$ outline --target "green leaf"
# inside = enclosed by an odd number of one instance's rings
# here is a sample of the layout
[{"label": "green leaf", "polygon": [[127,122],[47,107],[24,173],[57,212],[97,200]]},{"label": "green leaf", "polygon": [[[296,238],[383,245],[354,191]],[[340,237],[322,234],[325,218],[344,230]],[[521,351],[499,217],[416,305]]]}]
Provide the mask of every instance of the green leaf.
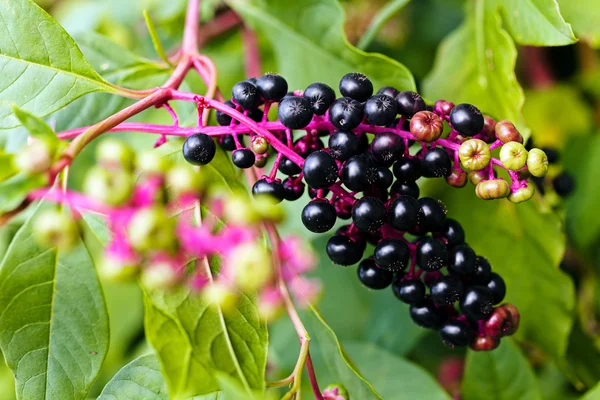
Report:
[{"label": "green leaf", "polygon": [[566,23],[559,9],[557,0],[481,0],[486,2],[492,13],[498,7],[501,11],[503,21],[514,40],[521,44],[543,46],[559,46],[573,43],[577,40],[574,35],[570,25]]},{"label": "green leaf", "polygon": [[[569,334],[573,323],[574,291],[571,279],[558,268],[565,249],[565,238],[560,220],[555,214],[541,211],[535,200],[516,205],[506,200],[482,201],[474,195],[473,186],[458,190],[444,186],[440,193],[435,192],[431,194],[441,199],[448,208],[448,216],[459,221],[465,229],[467,241],[478,254],[488,258],[494,270],[505,279],[507,287],[506,302],[516,305],[521,314],[520,327],[516,335],[518,339],[533,342],[549,355],[557,359],[564,355],[567,347]],[[539,305],[543,298],[543,306]]]},{"label": "green leaf", "polygon": [[[0,273],[0,345],[8,364],[16,378],[17,397],[21,399],[34,400],[38,399],[77,400],[85,398],[88,391],[99,371],[108,349],[108,318],[101,288],[91,259],[81,240],[69,253],[59,252],[53,248],[40,247],[32,236],[32,226],[35,212],[14,238],[2,263]],[[42,203],[37,211],[43,208]]]},{"label": "green leaf", "polygon": [[172,397],[177,399],[209,393],[220,389],[213,374],[220,372],[229,375],[241,384],[249,395],[255,390],[263,391],[265,386],[264,379],[268,343],[266,325],[260,320],[254,299],[242,294],[235,309],[225,314],[217,307],[206,302],[199,293],[195,293],[184,288],[167,293],[156,290],[146,292],[144,300],[146,309],[145,322],[147,340],[157,352]]},{"label": "green leaf", "polygon": [[340,79],[345,73],[356,71],[364,73],[371,78],[375,86],[391,85],[401,90],[415,90],[414,80],[408,69],[401,64],[381,54],[365,53],[350,44],[343,33],[344,15],[342,8],[337,0],[308,0],[300,2],[285,2],[274,0],[255,0],[249,1],[229,0],[225,1],[240,14],[246,23],[262,34],[270,41],[277,60],[278,72],[284,75],[289,84],[290,89],[303,88],[316,81],[324,82],[336,88]]},{"label": "green leaf", "polygon": [[465,400],[477,400],[481,399],[498,400],[534,400],[541,399],[535,376],[527,360],[511,339],[504,338],[497,350],[485,352],[475,352],[470,350],[467,356],[462,394]]},{"label": "green leaf", "polygon": [[[0,101],[13,101],[20,107],[38,116],[45,116],[61,108],[87,93],[100,91],[118,93],[118,90],[100,77],[85,58],[73,40],[56,21],[31,0],[13,0],[0,2],[0,61],[3,77],[0,87]],[[12,115],[12,108],[0,104],[0,128],[10,128],[18,125],[18,120]]]},{"label": "green leaf", "polygon": [[303,320],[311,337],[311,343],[319,349],[319,355],[326,363],[335,382],[342,384],[354,398],[361,399],[368,399],[375,398],[382,399],[382,397],[370,383],[362,376],[354,362],[351,359],[333,331],[320,313],[315,307],[311,305]]},{"label": "green leaf", "polygon": [[36,175],[28,175],[23,172],[19,172],[8,179],[0,183],[0,214],[14,209],[24,201],[31,190],[39,188],[45,185],[47,181],[47,176],[42,174]]},{"label": "green leaf", "polygon": [[409,0],[391,0],[376,13],[368,27],[363,34],[356,47],[362,50],[366,50],[371,42],[374,40],[377,34],[385,24],[409,2]]},{"label": "green leaf", "polygon": [[569,346],[564,359],[558,364],[560,365],[576,388],[581,389],[585,387],[591,387],[600,381],[600,341],[597,337],[593,338],[584,332],[580,325],[580,321],[576,321],[569,339]]},{"label": "green leaf", "polygon": [[442,389],[432,376],[419,366],[388,352],[372,343],[364,342],[352,342],[345,345],[347,352],[364,373],[366,378],[375,387],[382,398],[400,400],[424,399],[431,400],[450,400],[450,396]]},{"label": "green leaf", "polygon": [[568,0],[557,0],[562,14],[565,18],[572,26],[578,38],[586,41],[592,46],[596,48],[600,47],[600,26],[598,22],[600,19],[600,0],[580,0],[576,1]]},{"label": "green leaf", "polygon": [[1,182],[17,173],[18,171],[16,167],[14,166],[13,161],[14,155],[5,153],[0,149],[0,182]]},{"label": "green leaf", "polygon": [[139,357],[123,367],[107,384],[100,395],[97,400],[169,400],[166,384],[161,374],[159,361],[154,354],[150,354]]},{"label": "green leaf", "polygon": [[144,10],[144,16],[147,27],[150,34],[153,45],[159,57],[169,65],[172,65],[165,53],[164,49],[161,42],[155,25],[150,16],[146,10]]},{"label": "green leaf", "polygon": [[581,400],[596,400],[600,398],[600,384],[599,382],[596,386],[584,394],[580,399]]},{"label": "green leaf", "polygon": [[524,99],[523,92],[517,81],[514,71],[517,54],[515,46],[509,35],[502,27],[502,20],[497,12],[487,12],[484,1],[473,2],[462,25],[446,38],[439,47],[433,69],[424,82],[423,88],[425,96],[431,99],[444,99],[458,103],[466,102],[474,104],[483,111],[498,119],[508,119],[516,124],[526,139],[530,134],[525,128],[520,112]]},{"label": "green leaf", "polygon": [[47,144],[51,150],[55,150],[60,142],[55,133],[44,121],[14,105],[13,106],[13,112],[15,116],[20,122],[29,132],[31,136]]}]

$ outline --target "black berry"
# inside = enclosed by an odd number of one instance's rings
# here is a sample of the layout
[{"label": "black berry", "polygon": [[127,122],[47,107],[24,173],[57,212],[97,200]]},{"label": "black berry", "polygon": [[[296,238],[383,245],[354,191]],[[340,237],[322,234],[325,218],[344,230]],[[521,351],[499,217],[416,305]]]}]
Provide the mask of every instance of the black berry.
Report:
[{"label": "black berry", "polygon": [[364,75],[360,73],[348,73],[340,80],[339,89],[342,96],[349,97],[363,103],[373,94],[373,86],[371,81]]},{"label": "black berry", "polygon": [[393,172],[399,183],[407,183],[415,181],[421,177],[421,160],[417,158],[401,158],[393,165]]},{"label": "black berry", "polygon": [[328,153],[322,150],[319,150],[308,155],[303,166],[303,172],[305,181],[311,188],[318,189],[325,189],[332,185],[338,179],[338,168],[334,158]]},{"label": "black berry", "polygon": [[286,157],[284,156],[281,160],[279,164],[278,169],[282,174],[290,176],[299,174],[302,170],[300,167]]},{"label": "black berry", "polygon": [[333,263],[345,266],[351,265],[357,263],[362,258],[365,247],[364,242],[361,247],[360,243],[354,241],[346,235],[337,234],[331,237],[330,237],[326,245],[326,253]]},{"label": "black berry", "polygon": [[377,178],[376,185],[379,189],[384,191],[391,186],[394,180],[393,174],[390,169],[384,166],[377,166]]},{"label": "black berry", "polygon": [[419,94],[411,91],[403,91],[398,94],[395,98],[398,108],[398,113],[404,116],[411,117],[418,112],[426,109],[426,105],[424,101]]},{"label": "black berry", "polygon": [[233,151],[232,156],[232,161],[238,168],[245,169],[249,168],[253,166],[256,160],[255,154],[249,149],[246,148],[242,149],[238,149]]},{"label": "black berry", "polygon": [[336,212],[335,207],[326,200],[314,200],[307,204],[302,211],[301,218],[304,225],[309,231],[316,233],[321,233],[329,231],[335,223],[336,219]]},{"label": "black berry", "polygon": [[412,182],[404,183],[397,181],[396,180],[390,189],[390,193],[398,195],[404,195],[412,197],[415,199],[419,198],[420,194],[420,190],[416,182]]},{"label": "black berry", "polygon": [[435,306],[430,300],[426,300],[421,303],[417,305],[410,305],[410,315],[414,322],[418,325],[422,327],[434,329],[440,329],[445,319],[443,314],[441,310],[435,307]]},{"label": "black berry", "polygon": [[570,195],[573,191],[575,187],[575,183],[574,178],[569,174],[564,172],[559,175],[553,179],[552,184],[554,189],[559,196],[564,197]]},{"label": "black berry", "polygon": [[440,328],[439,333],[443,343],[452,348],[457,347],[463,347],[469,345],[475,336],[475,332],[466,321],[458,320],[448,321]]},{"label": "black berry", "polygon": [[357,270],[358,278],[362,284],[371,289],[379,290],[388,287],[392,283],[393,277],[393,273],[377,266],[373,260],[369,259],[364,259],[359,265]]},{"label": "black berry", "polygon": [[394,228],[400,231],[409,231],[414,228],[417,222],[419,207],[418,201],[412,197],[404,195],[401,195],[393,200],[389,207],[389,221]]},{"label": "black berry", "polygon": [[286,192],[283,186],[280,182],[276,181],[270,181],[270,182],[263,178],[256,181],[252,188],[252,194],[256,196],[263,195],[268,195],[275,199],[279,202],[283,200],[286,196]]},{"label": "black berry", "polygon": [[405,147],[403,139],[393,132],[385,132],[376,135],[371,143],[370,150],[373,157],[376,161],[385,165],[390,166],[404,155]]},{"label": "black berry", "polygon": [[438,232],[442,229],[446,221],[446,210],[442,202],[433,198],[425,197],[418,200],[419,205],[418,218],[418,223],[423,230],[430,232]]},{"label": "black berry", "polygon": [[483,129],[484,123],[484,118],[479,109],[470,104],[463,103],[455,106],[450,113],[450,122],[454,130],[465,136],[472,136],[478,134]]},{"label": "black berry", "polygon": [[365,154],[361,154],[352,157],[345,162],[342,168],[341,175],[341,179],[345,186],[351,190],[356,192],[363,191],[371,187],[377,180],[378,176],[377,171],[377,167],[371,158]]},{"label": "black berry", "polygon": [[418,241],[416,252],[416,260],[420,268],[426,271],[435,271],[440,269],[446,265],[448,261],[448,255],[446,247],[443,242],[437,239],[429,237],[425,237]]},{"label": "black berry", "polygon": [[360,230],[366,232],[372,232],[378,230],[383,225],[386,220],[386,212],[384,203],[376,197],[363,197],[354,204],[352,211],[352,219],[355,226]]},{"label": "black berry", "polygon": [[426,292],[425,286],[421,280],[413,279],[415,280],[396,280],[392,285],[392,289],[395,296],[403,302],[409,304],[418,304],[424,301]]},{"label": "black berry", "polygon": [[506,294],[506,285],[503,278],[499,274],[495,273],[491,273],[491,276],[488,283],[487,282],[487,287],[491,294],[493,300],[493,304],[497,304],[501,302],[504,298]]},{"label": "black berry", "polygon": [[308,100],[311,105],[314,114],[319,115],[323,115],[334,101],[335,99],[335,93],[333,89],[327,85],[323,83],[313,83],[306,88],[303,94],[303,97]]},{"label": "black berry", "polygon": [[447,152],[442,148],[432,148],[425,154],[421,160],[421,166],[423,176],[432,178],[448,176],[451,171],[451,160]]},{"label": "black berry", "polygon": [[[222,126],[228,126],[231,124],[232,118],[228,115],[218,110],[216,112],[216,119],[218,124]],[[235,106],[231,100],[227,100],[223,104],[235,110]]]},{"label": "black berry", "polygon": [[262,99],[270,101],[278,101],[282,99],[286,94],[288,89],[288,85],[286,80],[279,75],[275,74],[265,74],[256,80],[256,87]]},{"label": "black berry", "polygon": [[377,91],[378,96],[379,95],[386,95],[391,97],[394,98],[399,94],[399,91],[396,89],[390,86],[386,86],[381,88]]},{"label": "black berry", "polygon": [[466,290],[460,304],[461,311],[471,320],[479,320],[484,319],[492,313],[493,309],[493,298],[489,289],[482,286],[472,286]]},{"label": "black berry", "polygon": [[216,146],[212,138],[205,134],[199,133],[190,135],[185,141],[182,150],[185,160],[191,164],[196,165],[204,165],[210,162],[214,158],[216,151]]},{"label": "black berry", "polygon": [[235,84],[232,89],[232,96],[233,100],[243,108],[247,110],[253,109],[258,106],[260,100],[260,96],[257,89],[255,85],[250,82],[246,81],[242,81]]},{"label": "black berry", "polygon": [[304,183],[300,181],[297,182],[295,179],[290,178],[286,178],[282,183],[283,187],[285,191],[285,199],[289,201],[294,201],[299,199],[303,195],[305,187]]},{"label": "black berry", "polygon": [[[223,149],[228,151],[232,151],[236,149],[236,144],[233,135],[229,134],[228,135],[224,135],[219,138],[219,142],[223,148]],[[242,145],[243,143],[243,136],[238,134],[237,136],[238,140]]]},{"label": "black berry", "polygon": [[359,153],[360,149],[360,141],[356,134],[351,131],[337,130],[329,138],[328,145],[334,158],[341,161],[346,161],[351,157]]},{"label": "black berry", "polygon": [[364,105],[364,114],[368,122],[374,125],[385,126],[393,121],[398,113],[397,105],[393,99],[386,95],[374,95],[368,99]]},{"label": "black berry", "polygon": [[300,129],[306,127],[311,122],[313,115],[312,108],[310,104],[305,98],[296,96],[290,96],[283,98],[279,104],[278,113],[279,121],[286,127],[290,129]]},{"label": "black berry", "polygon": [[362,105],[359,101],[346,97],[335,100],[329,109],[329,118],[331,123],[337,128],[343,130],[351,130],[359,126],[363,119],[363,109]]},{"label": "black berry", "polygon": [[443,276],[435,281],[430,288],[431,297],[432,301],[438,305],[449,305],[458,301],[463,293],[463,283],[458,279],[451,276]]},{"label": "black berry", "polygon": [[375,263],[380,267],[387,270],[394,271],[405,269],[408,265],[410,260],[410,252],[406,243],[398,239],[382,239],[376,246],[373,254]]},{"label": "black berry", "polygon": [[490,264],[486,258],[481,256],[477,256],[476,259],[475,267],[473,275],[473,281],[478,284],[484,285],[488,283],[492,275],[492,269]]},{"label": "black berry", "polygon": [[448,269],[451,273],[461,276],[471,276],[475,271],[475,267],[477,260],[477,256],[471,247],[466,244],[461,244],[454,247],[450,250]]},{"label": "black berry", "polygon": [[442,236],[447,240],[448,247],[453,247],[460,244],[464,243],[465,239],[465,234],[464,230],[459,222],[451,218],[447,218],[445,224],[440,232]]}]

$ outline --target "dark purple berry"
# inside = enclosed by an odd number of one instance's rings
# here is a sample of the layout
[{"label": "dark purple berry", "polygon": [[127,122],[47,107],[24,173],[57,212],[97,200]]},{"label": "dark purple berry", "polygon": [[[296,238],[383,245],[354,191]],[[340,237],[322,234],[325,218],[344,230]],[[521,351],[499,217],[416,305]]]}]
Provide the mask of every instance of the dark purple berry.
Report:
[{"label": "dark purple berry", "polygon": [[397,105],[393,99],[386,95],[374,95],[368,99],[364,105],[364,114],[367,120],[371,124],[381,126],[385,126],[393,121],[398,113]]},{"label": "dark purple berry", "polygon": [[453,247],[460,244],[464,243],[465,239],[465,233],[460,223],[453,219],[447,217],[445,224],[440,232],[442,236],[447,240],[448,247]]},{"label": "dark purple berry", "polygon": [[392,271],[396,271],[404,269],[408,266],[410,259],[410,252],[408,246],[404,241],[397,239],[382,239],[376,246],[373,254],[375,263],[381,268]]},{"label": "dark purple berry", "polygon": [[289,201],[294,201],[299,199],[303,195],[305,187],[304,183],[295,179],[290,178],[286,178],[282,183],[283,187],[285,191],[285,199]]},{"label": "dark purple berry", "polygon": [[323,198],[327,197],[329,193],[329,189],[316,189],[309,187],[308,190],[308,194],[311,199],[319,198]]},{"label": "dark purple berry", "polygon": [[299,174],[302,170],[299,166],[284,156],[281,160],[279,164],[278,169],[282,174],[290,176]]},{"label": "dark purple berry", "polygon": [[363,106],[359,101],[346,97],[335,100],[329,109],[329,120],[335,127],[341,130],[351,130],[359,126],[363,119]]},{"label": "dark purple berry", "polygon": [[421,229],[428,232],[437,232],[443,229],[443,227],[446,221],[446,209],[442,202],[436,199],[428,197],[424,197],[418,200],[419,208],[417,217],[417,221]]},{"label": "dark purple berry", "polygon": [[378,290],[386,288],[392,283],[393,277],[393,273],[377,266],[373,260],[369,259],[364,259],[359,265],[357,271],[358,277],[361,283],[368,288]]},{"label": "dark purple berry", "polygon": [[307,87],[303,93],[303,97],[308,100],[312,107],[314,114],[319,115],[324,115],[327,110],[334,101],[336,97],[333,89],[327,85],[323,83],[313,83]]},{"label": "dark purple berry", "polygon": [[421,160],[421,168],[423,176],[433,178],[448,176],[451,171],[451,159],[447,152],[442,148],[432,148],[425,154]]},{"label": "dark purple berry", "polygon": [[373,87],[372,83],[364,74],[358,73],[348,73],[340,80],[339,89],[342,96],[349,97],[363,103],[373,94]]},{"label": "dark purple berry", "polygon": [[182,149],[183,155],[186,161],[193,165],[204,165],[209,163],[214,157],[216,153],[216,146],[212,138],[206,134],[198,133],[189,136],[185,141]]},{"label": "dark purple berry", "polygon": [[493,304],[499,304],[504,298],[506,294],[506,285],[503,278],[499,274],[495,273],[491,273],[490,281],[487,283],[487,287],[491,294],[493,300]]},{"label": "dark purple berry", "polygon": [[417,279],[411,280],[405,279],[407,280],[396,280],[392,285],[392,289],[395,296],[403,302],[409,304],[419,304],[424,301],[426,292],[426,288],[422,281]]},{"label": "dark purple berry", "polygon": [[457,278],[450,276],[443,276],[433,283],[430,288],[431,298],[434,303],[441,306],[452,304],[459,300],[464,291],[462,282]]},{"label": "dark purple berry", "polygon": [[481,320],[487,318],[493,311],[493,298],[492,294],[488,288],[481,286],[472,286],[466,290],[460,304],[461,311],[471,320]]},{"label": "dark purple berry", "polygon": [[443,324],[439,331],[440,336],[444,344],[452,348],[457,347],[463,347],[469,345],[473,339],[475,335],[473,328],[465,321],[459,320],[452,320],[454,321],[449,321]]},{"label": "dark purple berry", "polygon": [[552,184],[554,189],[559,196],[564,197],[570,195],[573,191],[575,187],[575,181],[573,177],[569,174],[564,172],[559,175],[553,179]]},{"label": "dark purple berry", "polygon": [[426,237],[419,240],[417,244],[416,255],[417,264],[422,269],[426,271],[437,271],[446,265],[448,261],[448,255],[446,247],[443,242],[437,239],[429,237]]},{"label": "dark purple berry", "polygon": [[473,136],[479,133],[484,128],[484,118],[479,109],[470,104],[463,103],[455,106],[450,113],[450,123],[452,128],[464,136]]},{"label": "dark purple berry", "polygon": [[475,271],[475,267],[477,260],[477,256],[471,247],[466,244],[461,244],[454,247],[450,250],[448,268],[451,273],[461,276],[471,276]]},{"label": "dark purple berry", "polygon": [[352,211],[352,219],[355,226],[360,230],[366,232],[373,232],[378,230],[386,222],[386,212],[384,203],[376,197],[363,197],[354,204]]},{"label": "dark purple berry", "polygon": [[280,103],[279,102],[278,115],[279,121],[286,127],[290,129],[300,129],[306,127],[311,122],[313,115],[312,108],[310,104],[305,98],[296,96],[290,96],[282,99]]},{"label": "dark purple berry", "polygon": [[333,263],[340,265],[347,266],[357,263],[362,258],[365,247],[363,242],[362,246],[347,236],[339,234],[337,234],[329,238],[326,247],[326,253]]},{"label": "dark purple berry", "polygon": [[280,202],[284,199],[286,194],[285,190],[283,186],[280,182],[276,181],[268,181],[264,178],[256,181],[252,188],[252,192],[254,196],[268,195]]},{"label": "dark purple berry", "polygon": [[329,138],[328,145],[334,158],[341,161],[345,161],[360,152],[360,141],[356,134],[351,131],[337,130]]},{"label": "dark purple berry", "polygon": [[309,186],[315,189],[325,189],[332,185],[338,179],[338,168],[334,158],[328,153],[322,150],[320,150],[310,154],[306,159],[303,168],[304,179]]},{"label": "dark purple berry", "polygon": [[335,223],[336,219],[336,212],[335,207],[326,200],[314,200],[307,204],[302,211],[301,218],[304,225],[309,231],[316,233],[323,233],[329,231]]},{"label": "dark purple berry", "polygon": [[259,106],[260,96],[257,89],[255,85],[247,81],[243,81],[235,84],[232,89],[232,97],[234,101],[238,104],[244,109],[249,110]]},{"label": "dark purple berry", "polygon": [[415,181],[421,177],[421,160],[417,158],[401,158],[393,165],[393,172],[399,183],[407,183]]},{"label": "dark purple berry", "polygon": [[402,115],[407,117],[411,117],[418,112],[426,109],[426,105],[424,101],[419,94],[411,91],[403,91],[398,94],[395,98],[398,108],[398,113]]},{"label": "dark purple berry", "polygon": [[419,208],[419,204],[417,200],[412,197],[404,195],[401,195],[393,200],[389,206],[389,220],[391,225],[396,229],[404,232],[412,230],[417,223]]},{"label": "dark purple berry", "polygon": [[385,192],[392,184],[394,180],[394,177],[390,169],[384,166],[377,166],[377,175],[378,175],[376,183],[377,188]]},{"label": "dark purple berry", "polygon": [[232,156],[232,161],[234,165],[241,169],[245,169],[249,168],[253,166],[256,160],[255,154],[248,148],[238,149],[233,151]]},{"label": "dark purple berry", "polygon": [[[216,112],[216,117],[217,123],[221,126],[228,126],[231,124],[232,118],[228,115],[218,110]],[[235,105],[234,104],[231,100],[227,100],[223,104],[233,109],[235,109]]]},{"label": "dark purple berry", "polygon": [[472,277],[474,282],[477,284],[483,285],[487,284],[490,280],[492,275],[492,269],[490,264],[486,258],[481,256],[477,256],[475,266],[474,272]]},{"label": "dark purple berry", "polygon": [[278,101],[282,99],[286,94],[288,89],[288,85],[286,80],[279,75],[275,74],[265,74],[257,79],[255,84],[262,99],[269,101]]},{"label": "dark purple berry", "polygon": [[387,86],[380,88],[377,92],[378,95],[386,95],[390,97],[395,98],[400,92],[396,89],[390,86]]},{"label": "dark purple berry", "polygon": [[342,168],[341,175],[342,181],[346,187],[353,191],[357,192],[366,190],[376,183],[378,177],[377,166],[369,156],[365,154],[361,154],[352,157],[345,162]]},{"label": "dark purple berry", "polygon": [[370,145],[370,151],[373,157],[376,161],[385,165],[390,166],[404,155],[405,148],[403,138],[392,132],[385,132],[376,135]]},{"label": "dark purple berry", "polygon": [[403,183],[396,180],[390,189],[390,194],[395,195],[404,195],[412,197],[415,199],[419,198],[420,194],[420,190],[418,185],[414,182]]},{"label": "dark purple berry", "polygon": [[[229,134],[228,135],[224,135],[219,138],[219,142],[223,149],[228,151],[232,151],[236,149],[236,146],[235,141],[233,135]],[[243,143],[243,136],[238,134],[238,140],[242,145]]]},{"label": "dark purple berry", "polygon": [[418,325],[425,328],[440,329],[445,319],[443,312],[439,309],[429,300],[425,300],[419,304],[410,306],[410,315],[414,322]]}]

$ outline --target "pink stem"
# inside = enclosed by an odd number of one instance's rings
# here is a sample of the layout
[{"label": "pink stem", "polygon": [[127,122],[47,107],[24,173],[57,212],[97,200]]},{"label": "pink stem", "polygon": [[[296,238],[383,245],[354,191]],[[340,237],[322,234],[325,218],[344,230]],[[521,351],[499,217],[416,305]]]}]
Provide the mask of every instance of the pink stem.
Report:
[{"label": "pink stem", "polygon": [[194,54],[198,49],[199,14],[200,0],[189,0],[186,15],[184,30],[184,34],[182,44],[182,49],[183,53]]},{"label": "pink stem", "polygon": [[262,71],[260,53],[256,33],[247,26],[243,24],[242,31],[242,38],[244,46],[245,52],[244,51],[245,59],[245,69],[247,77],[256,77],[260,76]]},{"label": "pink stem", "polygon": [[315,372],[311,357],[309,352],[307,356],[306,363],[307,370],[312,389],[316,399],[319,400],[323,400],[323,396],[322,395],[317,381]]}]

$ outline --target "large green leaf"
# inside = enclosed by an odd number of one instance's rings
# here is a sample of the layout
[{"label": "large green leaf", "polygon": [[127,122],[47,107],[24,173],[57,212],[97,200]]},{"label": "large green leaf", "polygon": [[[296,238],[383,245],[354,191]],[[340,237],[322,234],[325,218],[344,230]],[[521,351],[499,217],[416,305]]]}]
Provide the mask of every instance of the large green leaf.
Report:
[{"label": "large green leaf", "polygon": [[436,400],[449,400],[450,396],[441,388],[432,376],[419,366],[386,351],[373,343],[363,342],[352,342],[345,345],[346,350],[370,382],[384,399],[407,400],[419,399]]},{"label": "large green leaf", "polygon": [[245,21],[269,40],[277,59],[278,70],[288,81],[290,89],[303,88],[316,81],[325,82],[335,88],[342,76],[349,72],[357,71],[368,75],[376,86],[392,85],[400,89],[416,89],[412,74],[401,64],[382,55],[362,52],[349,44],[343,33],[344,14],[342,8],[337,0],[309,0],[293,2],[286,2],[274,0],[255,0],[249,1],[229,0],[226,2],[239,13]]},{"label": "large green leaf", "polygon": [[597,49],[600,45],[600,24],[597,23],[600,19],[600,0],[579,0],[575,1],[569,0],[556,0],[560,6],[560,11],[567,21],[572,25],[573,29],[579,38],[584,40]]},{"label": "large green leaf", "polygon": [[467,358],[463,383],[463,399],[468,400],[478,400],[482,399],[497,400],[541,400],[534,373],[527,360],[511,339],[504,339],[495,351],[479,352],[469,351]]},{"label": "large green leaf", "polygon": [[[329,326],[321,314],[314,306],[310,306],[310,308],[303,318],[310,336],[313,347],[317,347],[319,360],[328,366],[330,376],[334,381],[344,385],[353,398],[362,399],[371,399],[375,398],[382,399],[382,397],[370,383],[362,376],[357,367],[348,354],[338,339],[335,332]],[[317,376],[319,376],[319,370],[316,370]]]},{"label": "large green leaf", "polygon": [[251,395],[254,390],[264,390],[264,375],[266,366],[267,346],[267,327],[260,319],[254,299],[242,294],[235,309],[224,313],[216,305],[207,303],[199,293],[192,292],[188,289],[183,288],[167,293],[156,290],[146,292],[145,301],[146,310],[145,323],[147,339],[156,351],[161,363],[172,397],[178,399],[212,392],[219,389],[214,373],[222,372],[231,376],[241,383],[245,390]]},{"label": "large green leaf", "polygon": [[432,100],[442,98],[456,103],[465,102],[474,104],[483,111],[499,119],[509,119],[518,125],[522,134],[527,137],[520,111],[524,101],[523,92],[517,81],[514,71],[517,54],[515,46],[509,35],[502,27],[502,21],[498,12],[486,10],[485,0],[471,3],[465,22],[443,41],[437,53],[433,69],[424,82],[424,94]]},{"label": "large green leaf", "polygon": [[600,398],[600,383],[593,388],[584,394],[580,399],[581,400],[596,400]]},{"label": "large green leaf", "polygon": [[[473,186],[458,190],[445,187],[442,192],[433,194],[442,198],[448,209],[448,215],[461,223],[466,231],[466,240],[477,253],[488,258],[494,269],[505,279],[507,286],[506,301],[517,306],[521,315],[521,325],[516,335],[518,339],[534,342],[546,353],[558,359],[565,353],[573,321],[574,291],[571,279],[557,267],[562,259],[565,247],[565,238],[559,218],[554,214],[541,212],[535,200],[516,205],[506,200],[482,201],[474,195]],[[543,298],[543,307],[539,302]]]},{"label": "large green leaf", "polygon": [[29,192],[34,189],[39,188],[46,184],[48,178],[44,175],[34,175],[30,176],[23,172],[19,172],[4,181],[0,182],[0,214],[1,214],[14,209],[22,203],[26,198]]},{"label": "large green leaf", "polygon": [[0,271],[0,345],[7,361],[16,378],[16,391],[19,399],[34,400],[38,399],[51,400],[83,399],[97,375],[108,349],[108,319],[101,288],[91,259],[81,240],[71,252],[59,252],[55,249],[40,247],[32,236],[33,219],[30,219],[15,236],[2,263]]},{"label": "large green leaf", "polygon": [[559,9],[557,0],[481,0],[486,2],[491,11],[499,7],[501,11],[503,21],[514,40],[521,44],[544,46],[557,46],[570,44],[575,42],[576,40],[570,25],[566,23]]},{"label": "large green leaf", "polygon": [[107,384],[100,395],[97,400],[169,400],[166,384],[161,374],[159,361],[154,354],[150,354],[139,357],[123,367]]},{"label": "large green leaf", "polygon": [[[20,107],[38,116],[45,116],[61,108],[87,93],[100,91],[118,93],[116,89],[100,77],[85,58],[73,40],[56,21],[31,0],[13,0],[0,2],[0,66],[2,70],[3,78],[0,84],[0,101],[13,101]],[[13,110],[5,105],[0,105],[0,128],[10,128],[18,125],[18,121],[11,115]]]}]

